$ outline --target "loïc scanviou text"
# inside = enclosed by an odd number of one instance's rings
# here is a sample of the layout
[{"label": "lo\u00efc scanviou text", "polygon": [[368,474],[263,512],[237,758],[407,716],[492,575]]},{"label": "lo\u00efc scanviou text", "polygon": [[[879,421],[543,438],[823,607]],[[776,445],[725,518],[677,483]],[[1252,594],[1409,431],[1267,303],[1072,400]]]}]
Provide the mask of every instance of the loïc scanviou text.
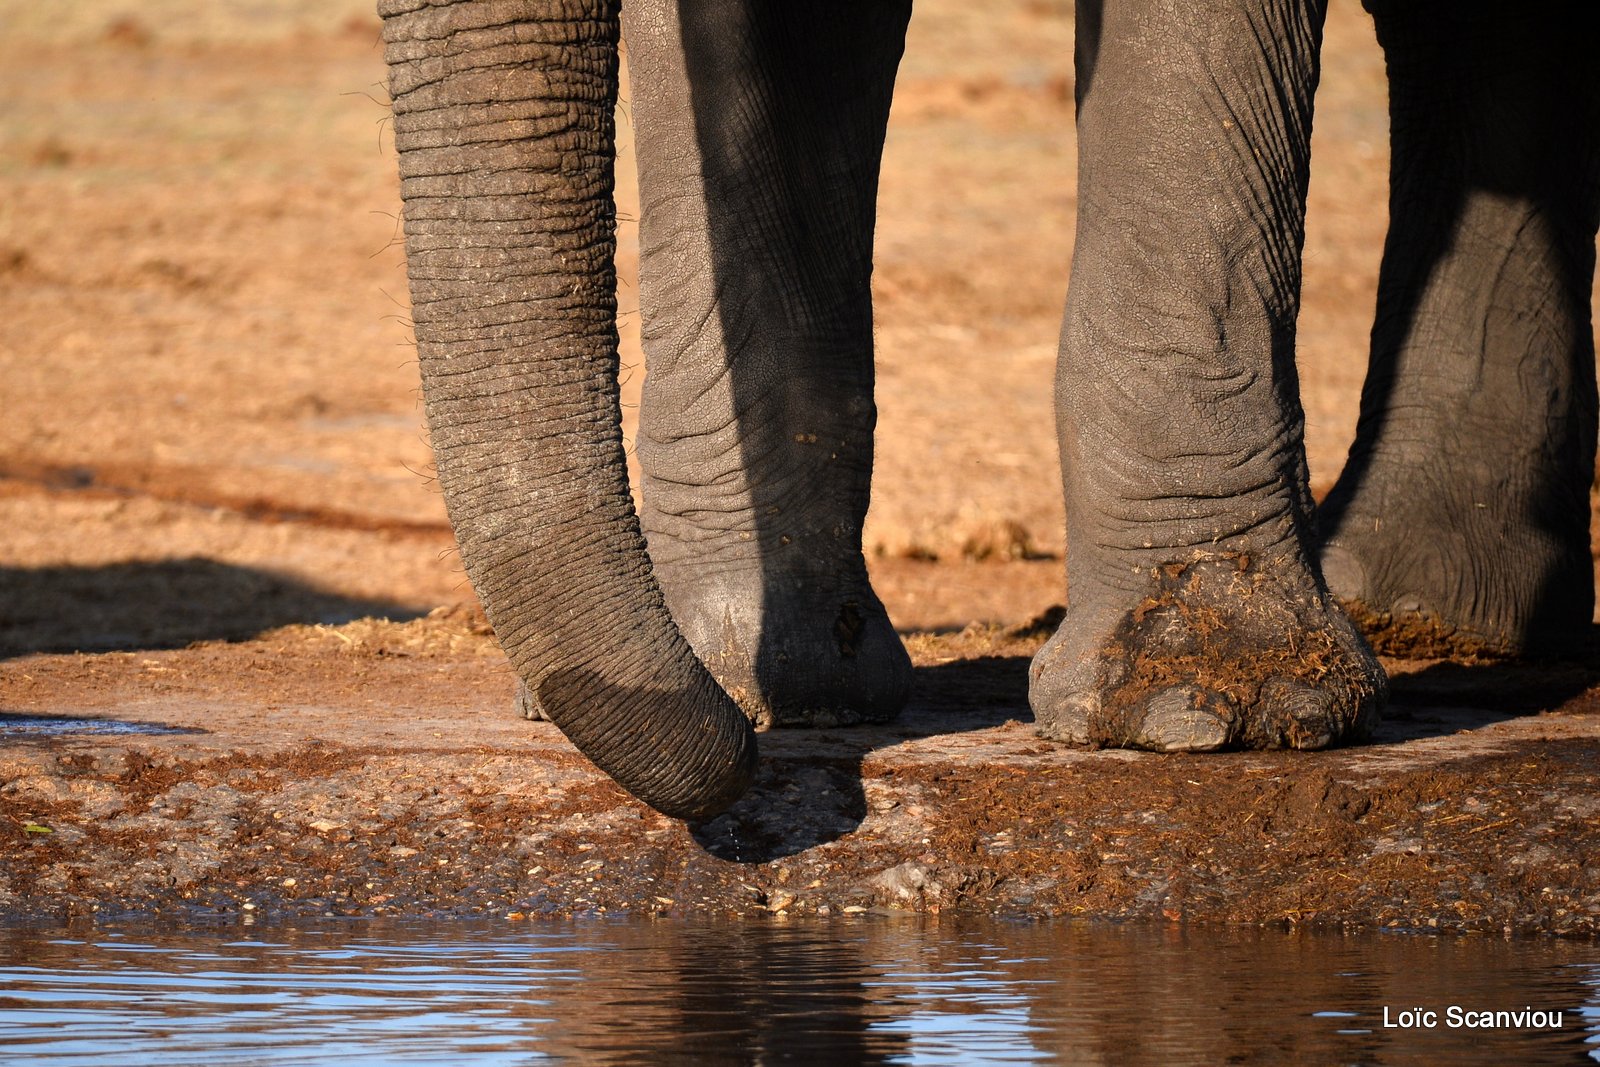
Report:
[{"label": "lo\u00efc scanviou text", "polygon": [[1403,1009],[1393,1012],[1387,1005],[1383,1009],[1383,1027],[1388,1028],[1417,1029],[1436,1029],[1442,1026],[1452,1029],[1472,1028],[1481,1029],[1561,1029],[1563,1025],[1563,1011],[1535,1010],[1530,1006],[1512,1010],[1474,1010],[1451,1004],[1441,1012],[1421,1007]]}]

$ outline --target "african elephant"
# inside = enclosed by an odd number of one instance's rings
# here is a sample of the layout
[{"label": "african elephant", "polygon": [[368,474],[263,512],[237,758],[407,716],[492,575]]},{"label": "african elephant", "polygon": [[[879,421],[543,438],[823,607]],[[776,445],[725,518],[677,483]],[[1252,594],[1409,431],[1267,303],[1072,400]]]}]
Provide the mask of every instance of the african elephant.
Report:
[{"label": "african elephant", "polygon": [[[1600,80],[1581,52],[1594,43],[1595,8],[1372,0],[1392,82],[1392,213],[1357,439],[1344,474],[1319,513],[1308,487],[1294,351],[1312,105],[1325,0],[1078,0],[1075,65],[1080,150],[1077,234],[1055,386],[1068,521],[1069,611],[1031,667],[1030,698],[1046,738],[1194,752],[1232,746],[1316,748],[1366,735],[1386,698],[1386,676],[1339,600],[1376,633],[1426,634],[1485,649],[1520,652],[1588,623],[1592,610],[1587,504],[1597,425],[1590,296],[1600,181]],[[382,0],[414,317],[438,472],[467,571],[532,701],[605,771],[661,812],[695,818],[727,807],[752,778],[752,721],[832,723],[890,718],[907,697],[909,660],[868,580],[861,551],[875,421],[870,280],[878,167],[909,3],[640,0],[625,12],[640,172],[643,335],[648,367],[637,448],[644,475],[642,514],[631,505],[618,420],[611,178],[620,21],[615,0]]]}]

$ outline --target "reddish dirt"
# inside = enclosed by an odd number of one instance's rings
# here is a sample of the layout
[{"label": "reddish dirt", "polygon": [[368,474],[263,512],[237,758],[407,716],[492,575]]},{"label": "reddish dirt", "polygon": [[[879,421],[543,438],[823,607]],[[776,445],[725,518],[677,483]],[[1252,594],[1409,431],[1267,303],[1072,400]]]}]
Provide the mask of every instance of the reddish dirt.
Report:
[{"label": "reddish dirt", "polygon": [[[1588,859],[1600,848],[1600,700],[1592,671],[1432,664],[1397,680],[1403,699],[1370,746],[1317,754],[1243,753],[1191,758],[1077,750],[1037,740],[1026,722],[1026,663],[1047,630],[1038,625],[910,636],[917,674],[913,707],[892,727],[765,734],[758,787],[728,815],[692,828],[649,812],[597,773],[547,724],[522,722],[510,713],[512,680],[480,616],[461,608],[404,624],[364,620],[338,627],[293,625],[238,643],[210,641],[175,650],[29,656],[14,662],[0,693],[9,721],[0,720],[0,911],[84,914],[183,909],[346,914],[477,912],[518,915],[611,911],[824,914],[883,908],[1215,921],[1373,924],[1428,929],[1594,934],[1600,927],[1600,873]],[[108,720],[160,727],[145,734],[86,733]]]},{"label": "reddish dirt", "polygon": [[[1033,620],[1064,597],[1050,381],[1074,215],[1070,5],[1032,0],[974,8],[940,0],[918,4],[885,161],[877,277],[881,436],[868,543],[875,580],[918,663],[914,707],[886,729],[767,734],[759,789],[730,815],[693,830],[650,813],[605,782],[549,727],[511,714],[511,677],[472,605],[429,474],[394,233],[398,199],[382,101],[383,70],[368,0],[229,7],[154,0],[132,17],[114,0],[45,5],[0,1],[0,532],[0,913],[205,909],[343,913],[461,911],[525,914],[628,910],[806,913],[878,907],[1594,934],[1600,922],[1600,878],[1590,862],[1600,833],[1600,656],[1524,667],[1465,662],[1396,663],[1398,703],[1372,746],[1326,753],[1170,757],[1071,750],[1036,740],[1027,721],[1025,662],[1045,633]],[[1307,244],[1301,364],[1314,481],[1328,485],[1352,431],[1382,232],[1386,159],[1381,57],[1357,5],[1343,0],[1330,16]],[[631,230],[620,245],[626,398],[639,387]],[[96,733],[105,720],[162,725],[162,733]],[[618,199],[631,214],[631,160],[623,160]],[[51,734],[18,717],[60,716]]]}]

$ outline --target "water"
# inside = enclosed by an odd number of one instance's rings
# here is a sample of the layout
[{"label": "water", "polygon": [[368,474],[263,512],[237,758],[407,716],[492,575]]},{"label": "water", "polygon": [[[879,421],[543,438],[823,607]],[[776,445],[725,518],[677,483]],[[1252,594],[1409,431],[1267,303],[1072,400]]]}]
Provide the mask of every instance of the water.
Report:
[{"label": "water", "polygon": [[[573,923],[377,922],[171,928],[0,929],[0,1063],[67,1065],[417,1064],[520,1065],[567,1061],[610,1063],[1277,1063],[1600,1062],[1600,945],[1093,925],[918,921],[865,916],[831,921],[726,923],[601,919]],[[1562,1011],[1562,1029],[1466,1029],[1447,1026],[1449,1005],[1474,1010]],[[1439,1013],[1435,1029],[1384,1027],[1418,1006]]]},{"label": "water", "polygon": [[8,742],[28,737],[52,737],[73,734],[102,734],[119,735],[197,733],[204,732],[194,729],[168,726],[164,724],[121,720],[63,716],[32,716],[0,713],[0,739]]}]

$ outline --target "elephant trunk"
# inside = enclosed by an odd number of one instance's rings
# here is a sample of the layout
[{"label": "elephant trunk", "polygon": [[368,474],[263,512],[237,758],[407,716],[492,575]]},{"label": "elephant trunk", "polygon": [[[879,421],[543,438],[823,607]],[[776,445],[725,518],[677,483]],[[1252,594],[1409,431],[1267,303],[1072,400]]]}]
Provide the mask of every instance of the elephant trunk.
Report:
[{"label": "elephant trunk", "polygon": [[616,0],[381,0],[404,207],[408,271],[427,413],[441,486],[466,569],[507,654],[540,706],[582,752],[637,797],[668,815],[694,819],[723,810],[744,791],[754,774],[755,740],[749,723],[704,669],[674,626],[652,573],[627,484],[618,395],[612,178],[618,30]]}]

